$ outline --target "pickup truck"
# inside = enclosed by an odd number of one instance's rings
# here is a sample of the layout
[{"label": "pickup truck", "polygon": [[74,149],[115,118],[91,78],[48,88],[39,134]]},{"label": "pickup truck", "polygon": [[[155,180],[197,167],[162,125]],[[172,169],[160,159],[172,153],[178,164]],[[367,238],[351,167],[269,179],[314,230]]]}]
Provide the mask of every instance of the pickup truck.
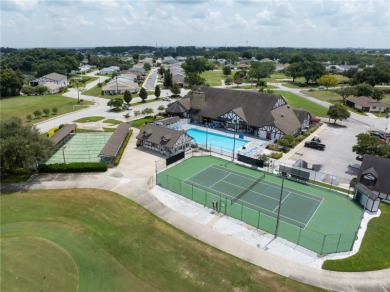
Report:
[{"label": "pickup truck", "polygon": [[322,144],[316,141],[306,141],[304,145],[306,147],[313,148],[315,149],[324,151],[325,149],[325,144]]}]

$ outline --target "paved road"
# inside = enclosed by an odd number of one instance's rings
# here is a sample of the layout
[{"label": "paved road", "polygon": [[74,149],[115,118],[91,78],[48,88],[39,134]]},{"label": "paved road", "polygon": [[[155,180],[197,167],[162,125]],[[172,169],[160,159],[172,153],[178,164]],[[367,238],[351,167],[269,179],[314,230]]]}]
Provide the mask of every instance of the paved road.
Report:
[{"label": "paved road", "polygon": [[344,273],[328,271],[305,266],[288,259],[276,256],[263,249],[251,246],[244,242],[227,235],[219,233],[206,224],[199,223],[169,208],[157,199],[151,192],[153,185],[154,162],[159,158],[157,153],[137,148],[135,138],[139,131],[135,129],[118,167],[111,169],[104,173],[62,174],[43,174],[32,177],[26,184],[2,184],[2,189],[54,189],[77,188],[95,188],[109,190],[120,194],[138,203],[162,219],[198,239],[221,250],[266,269],[295,280],[334,291],[390,291],[390,269],[360,273]]},{"label": "paved road", "polygon": [[143,85],[143,87],[147,90],[153,90],[154,92],[155,86],[157,83],[157,79],[158,75],[157,72],[158,68],[153,68],[150,72],[148,76],[147,76],[145,81]]},{"label": "paved road", "polygon": [[[120,113],[110,111],[111,107],[107,106],[108,99],[85,95],[80,92],[78,93],[76,88],[69,88],[69,91],[63,95],[75,99],[79,98],[87,101],[91,101],[95,104],[85,109],[59,116],[50,119],[36,124],[36,125],[41,132],[47,132],[48,130],[61,124],[70,123],[78,119],[91,116],[102,116],[107,118],[111,118],[123,121],[128,121],[124,117],[125,113],[129,113],[131,117],[130,120],[142,117],[143,116],[135,117],[134,115],[134,111],[141,111],[146,108],[152,108],[156,114],[158,112],[157,108],[162,104],[165,108],[169,102],[161,100],[155,102],[142,104],[132,107],[133,109],[129,111],[119,112]],[[99,79],[98,79],[86,85],[86,89],[89,89],[95,86],[99,83]],[[168,90],[163,89],[161,92],[161,98],[163,97],[170,96],[172,93]],[[138,97],[132,98],[131,104],[143,101]],[[149,95],[147,100],[151,100],[155,99],[155,95]],[[182,96],[186,95],[189,90],[182,90],[181,95]],[[100,76],[100,82],[102,82],[110,77],[104,77]],[[90,76],[95,76],[94,72],[87,74]]]}]

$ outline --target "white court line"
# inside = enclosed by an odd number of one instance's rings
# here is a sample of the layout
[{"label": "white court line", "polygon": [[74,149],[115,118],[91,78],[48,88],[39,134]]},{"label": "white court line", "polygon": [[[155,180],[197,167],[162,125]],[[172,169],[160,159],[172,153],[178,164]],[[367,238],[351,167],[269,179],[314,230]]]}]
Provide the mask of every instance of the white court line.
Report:
[{"label": "white court line", "polygon": [[258,177],[253,176],[237,172],[238,171],[230,170],[231,169],[227,170],[225,169],[220,166],[216,165],[214,165],[211,167],[218,169],[222,171],[228,172],[238,175],[236,176],[244,177],[248,179],[252,179],[252,178],[257,181]]},{"label": "white court line", "polygon": [[[286,197],[282,200],[280,205],[282,205],[284,201],[288,198],[291,193],[292,192],[289,192]],[[279,205],[278,203],[278,206],[271,212],[275,213],[276,209],[278,209]]]},{"label": "white court line", "polygon": [[231,174],[228,174],[222,178],[218,181],[209,187],[211,188],[216,185],[216,184],[220,182],[230,175]]},{"label": "white court line", "polygon": [[[221,168],[215,165],[214,165],[202,170],[187,180],[188,181],[199,186],[201,189],[207,187],[205,188],[210,188],[211,191],[219,193],[222,197],[228,197],[233,199],[235,198],[227,194],[221,192],[217,190],[211,189],[211,187],[222,181],[224,182],[235,186],[242,189],[247,189],[244,187],[238,186],[231,183],[227,181],[222,180],[232,174],[243,177],[247,179],[252,180],[248,177],[256,177],[250,176],[240,175],[235,172]],[[214,168],[220,171],[227,173],[227,175],[209,187],[193,182],[190,179],[199,174],[205,171],[210,168]],[[251,203],[246,201],[244,205],[247,204],[259,209],[265,210],[268,212],[276,213],[275,212],[276,209],[273,211]],[[280,216],[285,218],[296,222],[306,227],[310,221],[314,214],[306,224],[302,222],[280,214]],[[306,198],[311,199],[315,201],[319,201],[307,196],[298,194],[294,192],[289,192],[287,196],[283,199],[282,203],[291,195],[289,194],[299,195]],[[250,190],[250,192],[275,200],[279,200],[278,199],[268,196],[265,194],[257,192]],[[264,184],[280,190],[277,186],[260,181],[259,184]],[[313,213],[316,213],[319,207],[318,205],[317,210]],[[290,224],[290,225],[297,227],[296,225]],[[257,178],[252,181],[255,181],[259,178]],[[268,215],[269,217],[274,218],[274,217]],[[290,223],[284,221],[284,223]],[[322,198],[320,205],[323,200]],[[262,213],[265,215],[267,214]],[[286,188],[289,189],[291,188]]]},{"label": "white court line", "polygon": [[306,229],[307,226],[310,222],[313,217],[320,207],[321,203],[322,205],[323,200],[323,198],[320,203],[317,207],[317,208],[305,225],[303,229]]}]

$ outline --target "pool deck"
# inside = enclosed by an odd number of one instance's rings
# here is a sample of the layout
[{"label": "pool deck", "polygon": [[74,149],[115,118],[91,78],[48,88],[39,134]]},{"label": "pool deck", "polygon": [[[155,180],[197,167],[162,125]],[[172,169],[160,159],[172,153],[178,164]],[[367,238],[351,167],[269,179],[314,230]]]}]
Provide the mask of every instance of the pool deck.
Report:
[{"label": "pool deck", "polygon": [[[261,139],[252,135],[244,135],[243,139],[249,141],[245,146],[246,149],[239,148],[234,152],[242,154],[248,156],[253,156],[257,154],[261,154],[261,153],[269,143],[269,141]],[[226,136],[232,138],[234,137],[234,132],[221,128],[214,128],[206,127],[200,124],[188,123],[190,124],[182,124],[180,128],[184,130],[195,129],[205,131],[207,130],[208,132]],[[236,134],[236,138],[238,138],[238,134]]]}]

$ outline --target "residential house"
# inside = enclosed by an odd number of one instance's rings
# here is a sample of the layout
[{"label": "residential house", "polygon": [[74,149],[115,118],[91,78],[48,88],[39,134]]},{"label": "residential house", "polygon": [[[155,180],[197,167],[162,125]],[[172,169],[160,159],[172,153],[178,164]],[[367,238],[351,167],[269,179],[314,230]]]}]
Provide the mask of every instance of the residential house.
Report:
[{"label": "residential house", "polygon": [[224,89],[201,86],[182,99],[177,101],[168,107],[165,111],[169,114],[187,118],[199,123],[212,123],[217,127],[221,127],[233,131],[240,131],[251,134],[262,139],[272,140],[281,138],[285,135],[297,135],[310,124],[311,114],[305,110],[295,109],[288,105],[282,96],[271,94],[265,94],[240,90]]},{"label": "residential house", "polygon": [[142,65],[142,67],[136,67],[132,66],[134,67],[128,69],[127,71],[132,74],[143,75],[145,74],[145,70]]},{"label": "residential house", "polygon": [[131,80],[124,78],[114,78],[104,86],[102,88],[103,94],[105,95],[122,94],[127,90],[131,92],[131,93],[135,93],[139,91],[139,84]]},{"label": "residential house", "polygon": [[68,81],[67,76],[61,74],[55,73],[50,73],[50,74],[40,77],[29,82],[30,86],[34,87],[39,85],[43,85],[47,86],[44,84],[50,83],[63,87],[68,86],[69,82]]},{"label": "residential house", "polygon": [[368,210],[375,213],[378,210],[381,199],[390,203],[390,181],[389,177],[390,171],[390,159],[379,157],[378,156],[364,155],[362,163],[357,178],[357,182],[355,186],[354,198]]},{"label": "residential house", "polygon": [[184,130],[177,130],[171,129],[162,125],[158,125],[153,123],[150,123],[145,126],[136,137],[140,142],[140,146],[157,151],[164,155],[169,157],[176,154],[187,151],[191,149],[191,143],[192,137],[187,134]]},{"label": "residential house", "polygon": [[181,87],[184,87],[184,78],[185,78],[184,74],[175,74],[173,75],[172,76],[172,84],[175,85],[173,84],[177,84]]},{"label": "residential house", "polygon": [[386,104],[373,99],[365,96],[360,96],[358,97],[348,98],[345,103],[349,106],[359,110],[363,112],[383,112],[389,109],[389,105]]},{"label": "residential house", "polygon": [[107,67],[100,70],[99,73],[100,74],[104,75],[108,74],[112,74],[116,72],[119,72],[120,70],[121,69],[117,66],[109,66],[111,67]]}]

